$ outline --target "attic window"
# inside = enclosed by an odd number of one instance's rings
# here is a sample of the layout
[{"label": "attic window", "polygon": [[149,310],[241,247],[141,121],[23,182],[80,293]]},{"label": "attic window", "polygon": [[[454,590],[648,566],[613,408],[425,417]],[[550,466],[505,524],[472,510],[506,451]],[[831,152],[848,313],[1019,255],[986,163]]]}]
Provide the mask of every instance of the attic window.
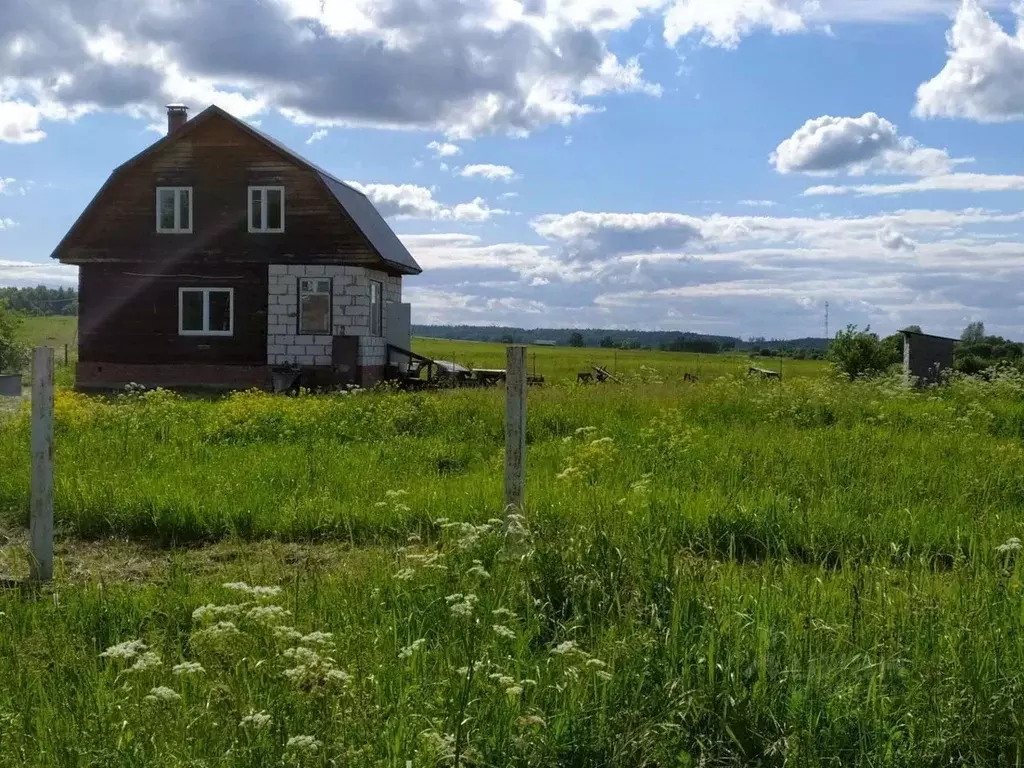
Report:
[{"label": "attic window", "polygon": [[192,232],[192,187],[156,187],[156,228],[158,233],[170,233],[179,234]]},{"label": "attic window", "polygon": [[249,233],[279,233],[284,232],[285,203],[284,186],[250,186],[248,192],[249,212],[248,227]]}]

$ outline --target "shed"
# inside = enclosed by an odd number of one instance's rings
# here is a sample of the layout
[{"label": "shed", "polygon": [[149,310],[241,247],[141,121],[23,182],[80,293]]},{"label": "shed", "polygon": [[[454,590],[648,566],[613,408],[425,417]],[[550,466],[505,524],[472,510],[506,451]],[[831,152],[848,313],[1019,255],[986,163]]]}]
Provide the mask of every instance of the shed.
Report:
[{"label": "shed", "polygon": [[904,373],[908,380],[919,386],[940,383],[945,372],[952,370],[954,365],[954,347],[958,340],[950,338],[903,330],[902,333],[904,341]]}]

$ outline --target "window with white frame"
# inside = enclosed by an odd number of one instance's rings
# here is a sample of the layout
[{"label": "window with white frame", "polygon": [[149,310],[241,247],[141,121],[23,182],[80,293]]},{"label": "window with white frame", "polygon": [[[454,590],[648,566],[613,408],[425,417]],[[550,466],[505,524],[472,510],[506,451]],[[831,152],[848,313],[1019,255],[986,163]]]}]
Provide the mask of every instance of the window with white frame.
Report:
[{"label": "window with white frame", "polygon": [[158,233],[168,233],[179,234],[192,232],[192,187],[156,187],[156,228]]},{"label": "window with white frame", "polygon": [[179,288],[179,335],[210,336],[231,336],[233,332],[233,288],[200,288]]},{"label": "window with white frame", "polygon": [[276,233],[284,232],[285,226],[285,195],[283,186],[250,186],[248,191],[249,199],[249,211],[248,228],[251,233]]},{"label": "window with white frame", "polygon": [[383,323],[382,320],[382,308],[383,304],[382,297],[382,282],[370,280],[370,335],[381,336]]},{"label": "window with white frame", "polygon": [[332,282],[331,278],[299,278],[299,313],[298,334],[303,335],[322,335],[331,334]]}]

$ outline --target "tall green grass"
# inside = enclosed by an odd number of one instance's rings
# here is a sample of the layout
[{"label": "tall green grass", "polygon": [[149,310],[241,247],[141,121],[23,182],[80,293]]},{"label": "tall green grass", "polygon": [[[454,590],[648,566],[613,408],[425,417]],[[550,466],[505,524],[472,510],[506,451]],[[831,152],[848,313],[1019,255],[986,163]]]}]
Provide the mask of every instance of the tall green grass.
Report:
[{"label": "tall green grass", "polygon": [[[494,390],[283,397],[246,393],[215,401],[182,399],[161,391],[106,400],[58,393],[56,517],[68,560],[84,538],[133,537],[169,546],[225,540],[208,559],[168,546],[169,565],[144,582],[62,575],[52,591],[0,593],[0,765],[310,765],[431,766],[1018,765],[1024,757],[1024,601],[1019,560],[1024,527],[1024,379],[1009,375],[916,393],[891,380],[853,384],[820,376],[772,384],[731,376],[691,386],[645,370],[618,387],[553,386],[529,391],[527,509],[507,527],[501,520],[502,393]],[[27,520],[28,420],[24,413],[0,425],[0,502],[11,530]],[[250,595],[222,585],[240,581],[283,588],[277,596]],[[108,647],[137,640],[126,660],[100,656]],[[300,542],[282,551],[253,543],[256,538]],[[172,669],[185,661],[203,669],[178,675]]]}]

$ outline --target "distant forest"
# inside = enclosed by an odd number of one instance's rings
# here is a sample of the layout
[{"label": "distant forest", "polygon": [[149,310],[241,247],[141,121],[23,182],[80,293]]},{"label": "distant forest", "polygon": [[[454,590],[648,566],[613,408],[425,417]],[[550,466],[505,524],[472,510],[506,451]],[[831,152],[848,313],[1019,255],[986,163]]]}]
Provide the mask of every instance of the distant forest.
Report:
[{"label": "distant forest", "polygon": [[36,316],[54,315],[69,316],[77,315],[78,307],[78,295],[76,289],[66,288],[49,288],[41,285],[31,288],[0,287],[0,303],[5,303],[11,309],[25,315]]},{"label": "distant forest", "polygon": [[745,340],[735,337],[698,334],[690,332],[593,329],[559,329],[549,328],[527,329],[512,327],[453,325],[413,325],[412,331],[415,336],[445,339],[508,343],[546,343],[559,346],[594,347],[626,349],[654,349],[668,351],[711,353],[739,351],[772,356],[777,354],[800,357],[822,357],[829,346],[825,338],[778,339],[750,338]]}]

